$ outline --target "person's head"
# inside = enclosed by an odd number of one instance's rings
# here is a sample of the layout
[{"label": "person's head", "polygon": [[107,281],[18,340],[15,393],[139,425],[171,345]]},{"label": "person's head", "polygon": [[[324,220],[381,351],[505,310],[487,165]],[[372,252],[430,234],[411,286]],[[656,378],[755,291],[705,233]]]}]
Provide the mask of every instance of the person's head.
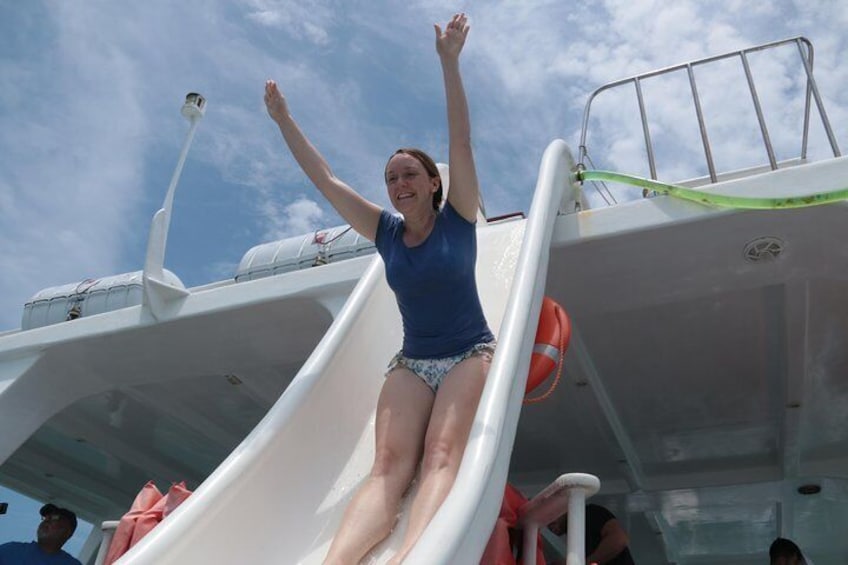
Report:
[{"label": "person's head", "polygon": [[803,565],[804,561],[802,553],[800,549],[795,543],[788,539],[778,537],[771,545],[769,550],[770,562],[771,565]]},{"label": "person's head", "polygon": [[433,159],[422,150],[414,148],[401,148],[396,151],[388,161],[384,172],[384,176],[389,194],[395,208],[400,210],[398,204],[410,199],[425,197],[429,194],[429,198],[433,210],[438,211],[443,198],[443,191],[441,179],[437,166]]},{"label": "person's head", "polygon": [[77,519],[75,513],[65,508],[58,507],[53,504],[46,504],[40,509],[40,513],[42,520],[37,529],[37,539],[38,543],[44,550],[49,552],[58,551],[73,534],[77,525]]}]

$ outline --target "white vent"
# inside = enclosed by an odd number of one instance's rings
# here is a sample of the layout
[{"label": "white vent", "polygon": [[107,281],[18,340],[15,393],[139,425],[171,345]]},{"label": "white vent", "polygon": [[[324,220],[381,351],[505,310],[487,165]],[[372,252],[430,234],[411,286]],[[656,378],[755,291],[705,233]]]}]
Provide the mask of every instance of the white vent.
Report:
[{"label": "white vent", "polygon": [[751,241],[745,245],[743,253],[744,258],[749,262],[767,262],[776,260],[783,253],[785,245],[783,241],[776,237],[762,237]]}]

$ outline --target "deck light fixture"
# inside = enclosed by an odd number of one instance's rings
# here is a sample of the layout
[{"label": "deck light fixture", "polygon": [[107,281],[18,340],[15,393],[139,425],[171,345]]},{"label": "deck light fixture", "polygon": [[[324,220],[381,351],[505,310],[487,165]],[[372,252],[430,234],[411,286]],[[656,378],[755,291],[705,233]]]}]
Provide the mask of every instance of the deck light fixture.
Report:
[{"label": "deck light fixture", "polygon": [[200,118],[204,115],[205,111],[206,101],[204,97],[197,93],[191,92],[186,95],[185,102],[181,110],[181,114],[190,121]]}]

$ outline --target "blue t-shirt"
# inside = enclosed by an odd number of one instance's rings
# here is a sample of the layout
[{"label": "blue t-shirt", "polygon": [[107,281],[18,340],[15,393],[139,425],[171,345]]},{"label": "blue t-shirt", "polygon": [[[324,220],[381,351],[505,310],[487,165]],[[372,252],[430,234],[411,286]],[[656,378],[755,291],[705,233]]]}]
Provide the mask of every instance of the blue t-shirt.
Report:
[{"label": "blue t-shirt", "polygon": [[375,244],[385,264],[387,281],[395,293],[403,323],[403,354],[411,358],[439,358],[462,354],[478,343],[492,341],[494,337],[485,320],[477,291],[475,272],[477,250],[475,226],[457,213],[450,203],[446,203],[443,209],[436,217],[432,231],[425,241],[414,247],[407,247],[402,238],[404,229],[403,219],[383,210],[379,221]]},{"label": "blue t-shirt", "polygon": [[29,543],[19,542],[11,542],[0,545],[0,565],[81,565],[80,561],[73,557],[63,550],[53,554],[49,554],[45,552],[39,547],[37,542],[34,541]]}]

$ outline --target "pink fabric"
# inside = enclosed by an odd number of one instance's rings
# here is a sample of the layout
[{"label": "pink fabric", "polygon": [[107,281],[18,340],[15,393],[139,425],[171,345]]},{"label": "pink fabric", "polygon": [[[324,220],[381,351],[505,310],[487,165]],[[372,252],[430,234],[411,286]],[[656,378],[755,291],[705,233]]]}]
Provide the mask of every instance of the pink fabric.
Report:
[{"label": "pink fabric", "polygon": [[110,565],[119,558],[130,548],[136,523],[140,516],[159,502],[164,499],[161,493],[152,481],[148,481],[141,490],[136,497],[130,509],[121,519],[110,544],[105,560],[103,565]]},{"label": "pink fabric", "polygon": [[191,491],[187,490],[184,481],[172,485],[167,494],[154,505],[140,516],[135,525],[129,547],[133,546],[137,543],[178,506],[191,494]]},{"label": "pink fabric", "polygon": [[187,489],[184,481],[171,486],[168,493],[164,511],[163,512],[163,518],[166,518],[170,514],[192,494],[192,491]]},{"label": "pink fabric", "polygon": [[490,538],[480,561],[480,565],[545,565],[545,561],[542,546],[541,533],[537,537],[537,545],[534,556],[532,548],[525,548],[524,557],[520,560],[516,560],[514,556],[514,550],[522,544],[522,532],[516,529],[519,509],[528,501],[519,490],[507,483],[505,489],[501,510]]},{"label": "pink fabric", "polygon": [[130,548],[140,541],[146,535],[162,520],[163,513],[167,497],[162,497],[154,506],[143,513],[137,520],[129,546]]}]

